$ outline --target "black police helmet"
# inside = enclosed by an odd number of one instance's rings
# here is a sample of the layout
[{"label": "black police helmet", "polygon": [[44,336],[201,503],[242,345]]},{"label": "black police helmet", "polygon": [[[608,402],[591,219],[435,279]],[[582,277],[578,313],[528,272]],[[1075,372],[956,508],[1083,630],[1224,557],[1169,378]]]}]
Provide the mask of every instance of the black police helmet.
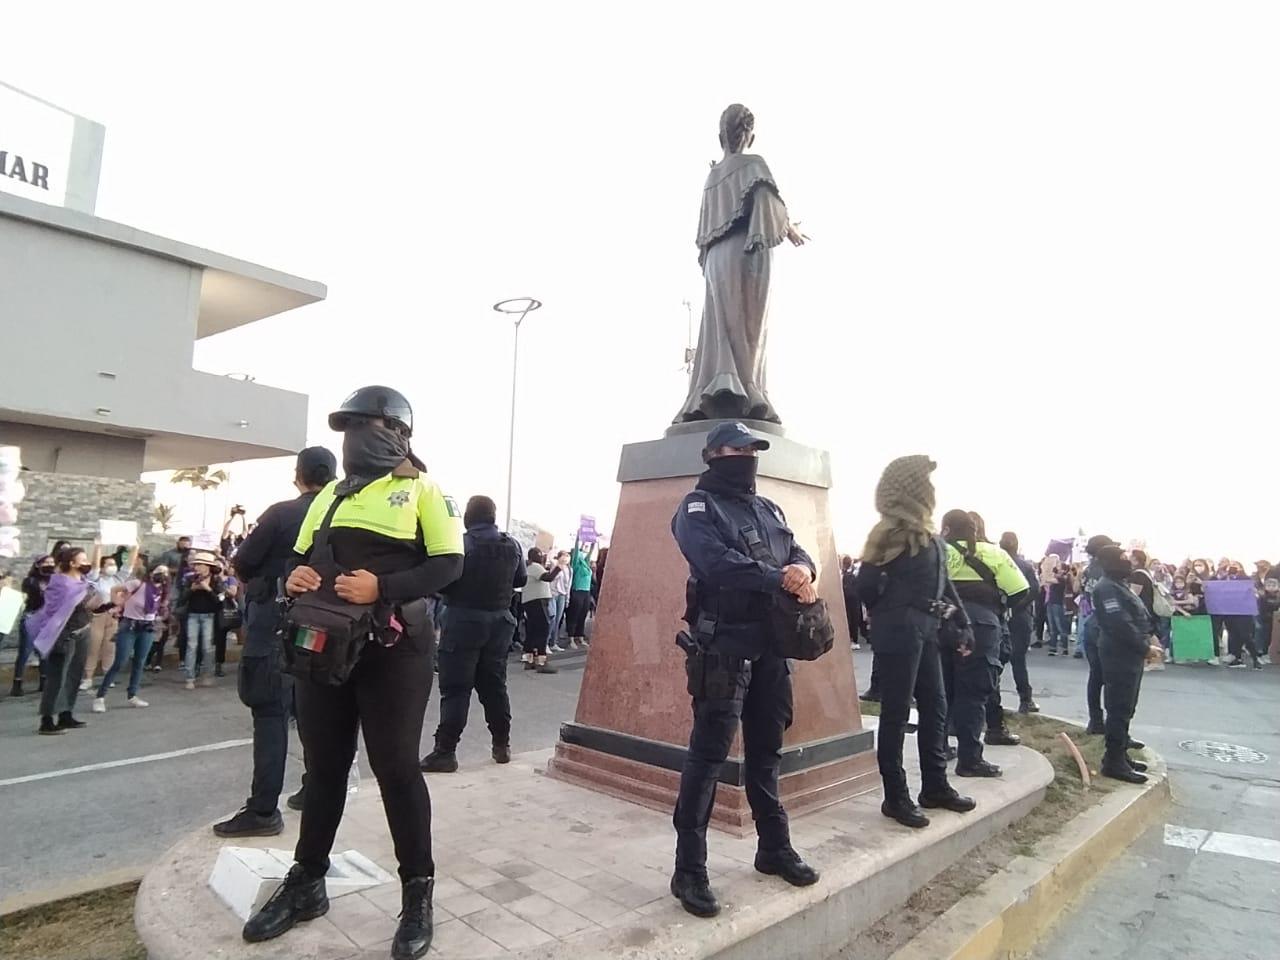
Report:
[{"label": "black police helmet", "polygon": [[409,402],[400,392],[385,386],[373,385],[360,388],[347,397],[339,408],[329,416],[329,428],[338,432],[346,430],[354,418],[380,418],[402,429],[406,435],[412,435],[413,415]]}]

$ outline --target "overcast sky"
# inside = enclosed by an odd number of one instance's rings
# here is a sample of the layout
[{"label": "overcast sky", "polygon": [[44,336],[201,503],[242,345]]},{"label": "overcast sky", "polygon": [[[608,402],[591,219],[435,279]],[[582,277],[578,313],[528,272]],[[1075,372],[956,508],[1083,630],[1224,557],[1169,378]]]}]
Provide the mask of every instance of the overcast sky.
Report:
[{"label": "overcast sky", "polygon": [[[0,38],[3,79],[107,126],[99,215],[328,283],[329,300],[199,343],[196,366],[309,393],[312,442],[330,442],[323,415],[356,385],[381,381],[404,389],[417,409],[417,450],[450,493],[504,495],[510,393],[510,329],[489,305],[529,293],[547,304],[523,329],[514,513],[562,534],[585,512],[612,526],[619,445],[660,435],[684,397],[685,299],[699,312],[703,289],[693,244],[700,192],[724,105],[741,100],[757,115],[757,145],[813,245],[777,250],[770,338],[770,392],[792,437],[832,450],[837,542],[856,552],[871,522],[874,481],[892,456],[925,451],[938,461],[939,512],[956,505],[984,512],[991,530],[1016,529],[1031,553],[1076,528],[1147,540],[1157,553],[1280,557],[1274,489],[1280,245],[1279,8],[1273,3],[609,4],[222,3],[206,10],[165,3],[64,4],[9,5]],[[231,496],[256,509],[288,494],[288,465],[234,465]]]}]

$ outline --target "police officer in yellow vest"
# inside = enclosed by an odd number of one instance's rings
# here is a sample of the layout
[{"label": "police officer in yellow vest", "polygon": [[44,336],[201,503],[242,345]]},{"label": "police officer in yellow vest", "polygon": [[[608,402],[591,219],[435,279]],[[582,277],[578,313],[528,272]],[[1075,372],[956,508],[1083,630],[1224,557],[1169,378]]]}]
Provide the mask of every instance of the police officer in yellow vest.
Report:
[{"label": "police officer in yellow vest", "polygon": [[987,703],[1000,679],[1000,647],[1007,611],[1021,601],[1029,589],[1028,582],[1009,555],[997,546],[980,539],[972,516],[963,510],[951,510],[942,520],[942,536],[947,542],[947,571],[965,608],[973,633],[972,644],[953,655],[954,694],[950,714],[958,742],[957,777],[999,777],[1001,768],[984,760],[982,736]]},{"label": "police officer in yellow vest", "polygon": [[[403,888],[401,920],[392,942],[391,956],[397,960],[423,956],[431,944],[433,875],[430,799],[417,760],[424,716],[433,680],[434,635],[429,598],[458,578],[463,570],[463,526],[457,507],[426,474],[424,465],[411,453],[412,410],[401,393],[381,385],[357,389],[329,419],[331,428],[342,432],[344,479],[326,486],[316,497],[302,525],[295,549],[297,561],[285,587],[292,598],[312,593],[328,602],[373,608],[379,628],[360,649],[358,660],[344,682],[336,685],[298,677],[295,685],[299,730],[307,765],[307,785],[294,866],[279,890],[244,926],[244,939],[253,942],[280,936],[298,922],[321,916],[329,910],[324,878],[346,798],[347,781],[359,729],[363,729],[368,759],[380,790],[396,853]],[[312,555],[318,531],[323,531],[321,563]]]}]

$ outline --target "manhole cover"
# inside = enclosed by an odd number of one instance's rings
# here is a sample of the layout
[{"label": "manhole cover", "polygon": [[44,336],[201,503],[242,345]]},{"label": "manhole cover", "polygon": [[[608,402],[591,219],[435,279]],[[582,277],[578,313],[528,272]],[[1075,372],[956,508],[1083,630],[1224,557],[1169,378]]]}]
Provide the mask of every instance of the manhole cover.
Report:
[{"label": "manhole cover", "polygon": [[1264,763],[1268,759],[1266,754],[1245,746],[1218,741],[1188,740],[1179,743],[1181,749],[1222,763]]}]

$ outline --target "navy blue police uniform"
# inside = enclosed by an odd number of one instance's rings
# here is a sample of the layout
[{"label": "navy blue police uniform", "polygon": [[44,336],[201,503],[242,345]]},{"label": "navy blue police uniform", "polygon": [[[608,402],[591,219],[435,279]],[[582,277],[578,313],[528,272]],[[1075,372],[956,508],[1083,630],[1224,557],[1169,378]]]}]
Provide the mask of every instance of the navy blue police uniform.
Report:
[{"label": "navy blue police uniform", "polygon": [[[671,522],[672,532],[690,568],[689,626],[696,649],[688,650],[688,689],[692,698],[693,724],[673,819],[677,835],[676,873],[706,878],[706,836],[721,770],[740,722],[743,731],[745,790],[758,833],[758,848],[762,856],[791,851],[788,818],[779,797],[779,773],[784,732],[792,723],[792,691],[789,662],[777,655],[770,618],[775,600],[782,592],[783,568],[794,564],[806,567],[816,576],[815,564],[796,540],[779,505],[754,493],[754,480],[744,487],[726,482],[712,469],[701,477],[695,490],[684,498]],[[709,451],[726,445],[768,448],[768,442],[752,437],[742,424],[721,424],[707,438]]]},{"label": "navy blue police uniform", "polygon": [[1130,746],[1129,725],[1136,708],[1145,662],[1153,631],[1148,613],[1140,598],[1133,593],[1125,582],[1104,575],[1093,587],[1094,617],[1098,626],[1097,651],[1103,675],[1105,751],[1102,769],[1107,775],[1130,767],[1125,751]]}]

